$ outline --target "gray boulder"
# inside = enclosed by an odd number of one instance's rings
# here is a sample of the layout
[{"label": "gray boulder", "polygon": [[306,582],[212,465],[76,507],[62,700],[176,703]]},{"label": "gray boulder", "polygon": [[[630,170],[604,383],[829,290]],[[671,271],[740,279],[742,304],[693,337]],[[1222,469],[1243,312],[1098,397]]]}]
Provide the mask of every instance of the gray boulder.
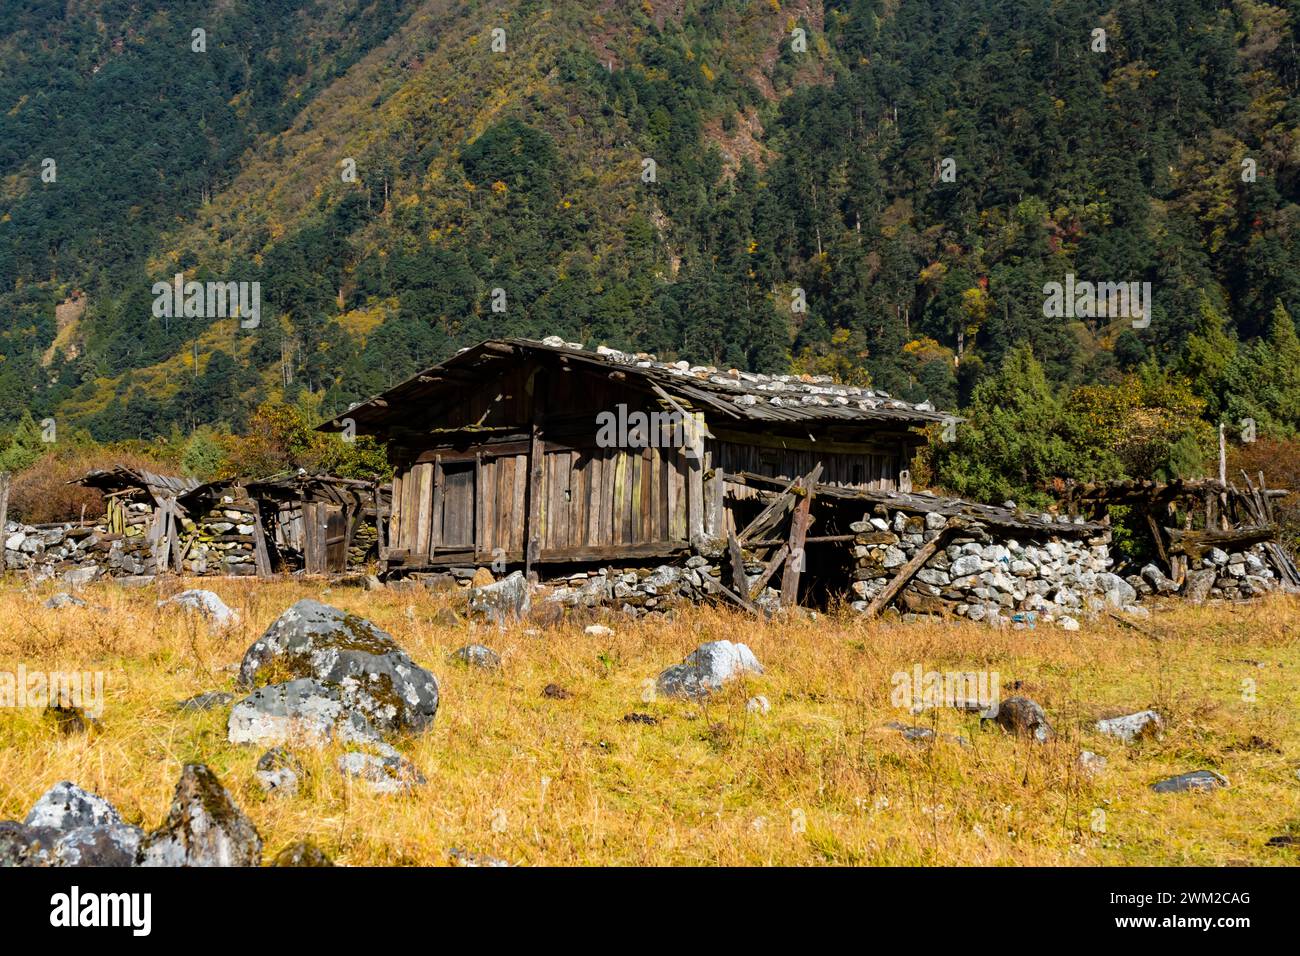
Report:
[{"label": "gray boulder", "polygon": [[1027,736],[1039,743],[1046,743],[1054,738],[1055,734],[1041,706],[1031,699],[1017,696],[1001,701],[998,706],[995,721],[1000,727],[1019,736]]},{"label": "gray boulder", "polygon": [[1193,791],[1207,791],[1230,786],[1228,780],[1218,773],[1208,770],[1198,770],[1168,778],[1153,784],[1151,788],[1158,793],[1167,793]]},{"label": "gray boulder", "polygon": [[82,599],[65,591],[54,595],[42,604],[45,609],[60,609],[68,607],[86,607],[86,602]]},{"label": "gray boulder", "polygon": [[1095,580],[1096,586],[1101,592],[1109,604],[1117,608],[1122,608],[1133,603],[1137,598],[1137,593],[1133,586],[1118,575],[1108,572],[1104,572],[1097,575]]},{"label": "gray boulder", "polygon": [[728,681],[746,672],[762,674],[763,669],[750,649],[745,644],[722,640],[703,644],[688,656],[683,663],[667,668],[659,675],[657,686],[659,693],[672,697],[699,699],[720,688]]},{"label": "gray boulder", "polygon": [[199,614],[217,628],[226,628],[239,622],[239,614],[227,606],[221,598],[212,591],[199,589],[185,590],[158,602],[159,607],[176,607]]},{"label": "gray boulder", "polygon": [[202,867],[257,866],[261,863],[262,841],[253,824],[236,806],[230,796],[209,768],[200,764],[188,764],[183,769],[168,816],[160,828],[147,834],[141,842],[137,859],[138,865],[148,867]]},{"label": "gray boulder", "polygon": [[252,688],[268,675],[313,680],[337,692],[338,701],[349,711],[359,712],[379,731],[424,730],[433,720],[438,707],[439,691],[436,677],[414,663],[389,634],[363,618],[306,598],[286,610],[246,652],[240,666],[238,684]]},{"label": "gray boulder", "polygon": [[1178,589],[1178,584],[1171,579],[1155,564],[1147,564],[1141,570],[1141,576],[1157,594],[1165,595],[1175,593]]},{"label": "gray boulder", "polygon": [[469,609],[471,613],[499,625],[517,622],[527,615],[531,607],[531,585],[521,571],[515,571],[500,581],[471,589],[469,597]]},{"label": "gray boulder", "polygon": [[1096,730],[1100,733],[1120,740],[1127,744],[1149,737],[1155,737],[1162,731],[1164,724],[1159,714],[1152,710],[1145,710],[1140,712],[1118,717],[1100,720],[1096,725]]},{"label": "gray boulder", "polygon": [[0,821],[0,866],[37,866],[70,867],[129,866],[133,864],[142,833],[138,828],[125,824],[116,810],[103,798],[65,781],[57,784],[43,795],[33,807],[23,823]]}]

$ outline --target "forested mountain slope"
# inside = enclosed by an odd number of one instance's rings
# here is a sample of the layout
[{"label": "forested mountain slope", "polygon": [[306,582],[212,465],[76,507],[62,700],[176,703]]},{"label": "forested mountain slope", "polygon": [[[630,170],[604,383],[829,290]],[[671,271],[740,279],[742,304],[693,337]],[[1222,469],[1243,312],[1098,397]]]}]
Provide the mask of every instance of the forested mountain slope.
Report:
[{"label": "forested mountain slope", "polygon": [[[726,366],[833,373],[952,409],[996,401],[995,387],[1103,406],[1090,389],[1138,380],[1134,401],[1205,423],[1250,412],[1276,437],[1295,436],[1300,410],[1286,395],[1300,290],[1300,16],[1280,5],[1202,0],[860,0],[609,2],[134,2],[0,1],[0,419],[52,416],[105,442],[218,423],[239,430],[260,401],[281,398],[331,413],[484,336],[549,334]],[[189,279],[261,282],[262,322],[250,330],[227,318],[154,318],[152,285],[181,272]],[[1043,285],[1070,275],[1096,282],[1151,282],[1150,322],[1045,316]],[[57,181],[42,181],[44,159],[57,161]],[[1032,368],[1008,360],[1027,342]],[[193,30],[205,30],[206,51],[193,51]]]}]

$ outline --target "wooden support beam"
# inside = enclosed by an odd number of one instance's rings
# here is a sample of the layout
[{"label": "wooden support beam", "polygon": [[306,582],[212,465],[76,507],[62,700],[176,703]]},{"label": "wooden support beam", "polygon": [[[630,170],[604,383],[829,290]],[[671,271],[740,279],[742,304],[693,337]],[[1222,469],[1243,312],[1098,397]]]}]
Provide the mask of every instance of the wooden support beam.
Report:
[{"label": "wooden support beam", "polygon": [[525,576],[530,576],[534,565],[540,556],[546,519],[544,500],[544,485],[545,456],[542,424],[544,420],[547,380],[545,368],[538,368],[531,375],[526,386],[531,407],[530,445],[528,455],[527,501],[524,532],[525,550]]},{"label": "wooden support beam", "polygon": [[801,497],[792,515],[790,535],[788,544],[789,552],[783,571],[781,591],[781,602],[784,607],[798,604],[798,589],[800,577],[806,562],[804,550],[808,528],[811,522],[811,506],[816,494],[816,487],[824,466],[819,462],[810,473],[799,480],[795,493]]},{"label": "wooden support beam", "polygon": [[869,619],[879,615],[925,564],[946,542],[950,538],[965,528],[964,523],[953,518],[934,538],[920,547],[912,559],[902,566],[894,576],[869,604],[864,613],[865,617]]}]

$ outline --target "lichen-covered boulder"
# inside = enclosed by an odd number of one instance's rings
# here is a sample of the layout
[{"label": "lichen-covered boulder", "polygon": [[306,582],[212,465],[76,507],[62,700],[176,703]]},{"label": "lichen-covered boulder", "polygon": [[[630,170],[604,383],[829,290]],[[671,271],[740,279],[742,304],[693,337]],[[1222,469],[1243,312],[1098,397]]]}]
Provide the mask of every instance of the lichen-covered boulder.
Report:
[{"label": "lichen-covered boulder", "polygon": [[423,730],[434,720],[440,692],[434,675],[414,663],[390,635],[363,618],[311,599],[303,599],[284,612],[246,652],[240,666],[238,681],[243,688],[308,678],[336,691],[345,710],[360,712],[378,731]]},{"label": "lichen-covered boulder", "polygon": [[228,740],[237,744],[298,744],[310,746],[323,746],[331,741],[364,742],[381,739],[378,732],[363,713],[346,705],[339,688],[308,678],[303,678],[260,688],[233,706],[227,722]]},{"label": "lichen-covered boulder", "polygon": [[1040,743],[1045,743],[1056,737],[1043,709],[1036,701],[1023,697],[1012,697],[1000,702],[994,719],[1000,727],[1019,736],[1026,736]]},{"label": "lichen-covered boulder", "polygon": [[702,644],[680,664],[669,667],[660,674],[657,683],[658,692],[667,696],[698,700],[719,689],[728,681],[746,672],[762,674],[763,668],[746,644],[722,640]]},{"label": "lichen-covered boulder", "polygon": [[23,823],[12,821],[0,821],[0,866],[98,867],[103,866],[131,866],[143,833],[138,828],[125,824],[115,808],[101,797],[65,781],[55,785],[37,801]]},{"label": "lichen-covered boulder", "polygon": [[238,808],[212,771],[203,764],[188,764],[183,769],[168,816],[160,828],[147,834],[140,843],[137,865],[149,867],[203,867],[258,866],[261,860],[262,841],[254,825]]}]

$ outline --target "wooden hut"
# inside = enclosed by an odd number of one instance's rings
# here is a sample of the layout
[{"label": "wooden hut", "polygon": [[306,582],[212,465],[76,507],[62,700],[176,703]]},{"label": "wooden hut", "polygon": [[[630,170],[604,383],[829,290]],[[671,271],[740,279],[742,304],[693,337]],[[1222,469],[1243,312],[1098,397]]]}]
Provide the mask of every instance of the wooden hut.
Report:
[{"label": "wooden hut", "polygon": [[878,390],[833,384],[829,377],[760,374],[658,361],[651,355],[587,349],[552,338],[541,341],[508,339],[483,342],[342,414],[321,428],[371,434],[386,442],[395,473],[391,509],[381,553],[386,569],[410,571],[489,563],[533,569],[541,565],[654,560],[725,547],[728,532],[737,529],[736,504],[750,499],[761,510],[753,484],[734,477],[753,474],[786,482],[818,470],[817,482],[837,488],[909,492],[912,454],[924,440],[919,427],[949,418],[927,404],[910,404]]},{"label": "wooden hut", "polygon": [[388,508],[390,487],[373,482],[299,471],[247,483],[248,493],[260,502],[269,540],[285,562],[311,573],[337,573],[362,564],[373,553],[377,554],[381,517]]},{"label": "wooden hut", "polygon": [[195,479],[158,474],[142,469],[133,469],[118,465],[110,469],[96,469],[71,482],[98,490],[104,495],[106,506],[104,521],[105,533],[99,537],[102,545],[109,547],[120,540],[119,551],[137,556],[143,570],[150,574],[171,567],[180,568],[182,538],[177,497],[199,485]]}]

